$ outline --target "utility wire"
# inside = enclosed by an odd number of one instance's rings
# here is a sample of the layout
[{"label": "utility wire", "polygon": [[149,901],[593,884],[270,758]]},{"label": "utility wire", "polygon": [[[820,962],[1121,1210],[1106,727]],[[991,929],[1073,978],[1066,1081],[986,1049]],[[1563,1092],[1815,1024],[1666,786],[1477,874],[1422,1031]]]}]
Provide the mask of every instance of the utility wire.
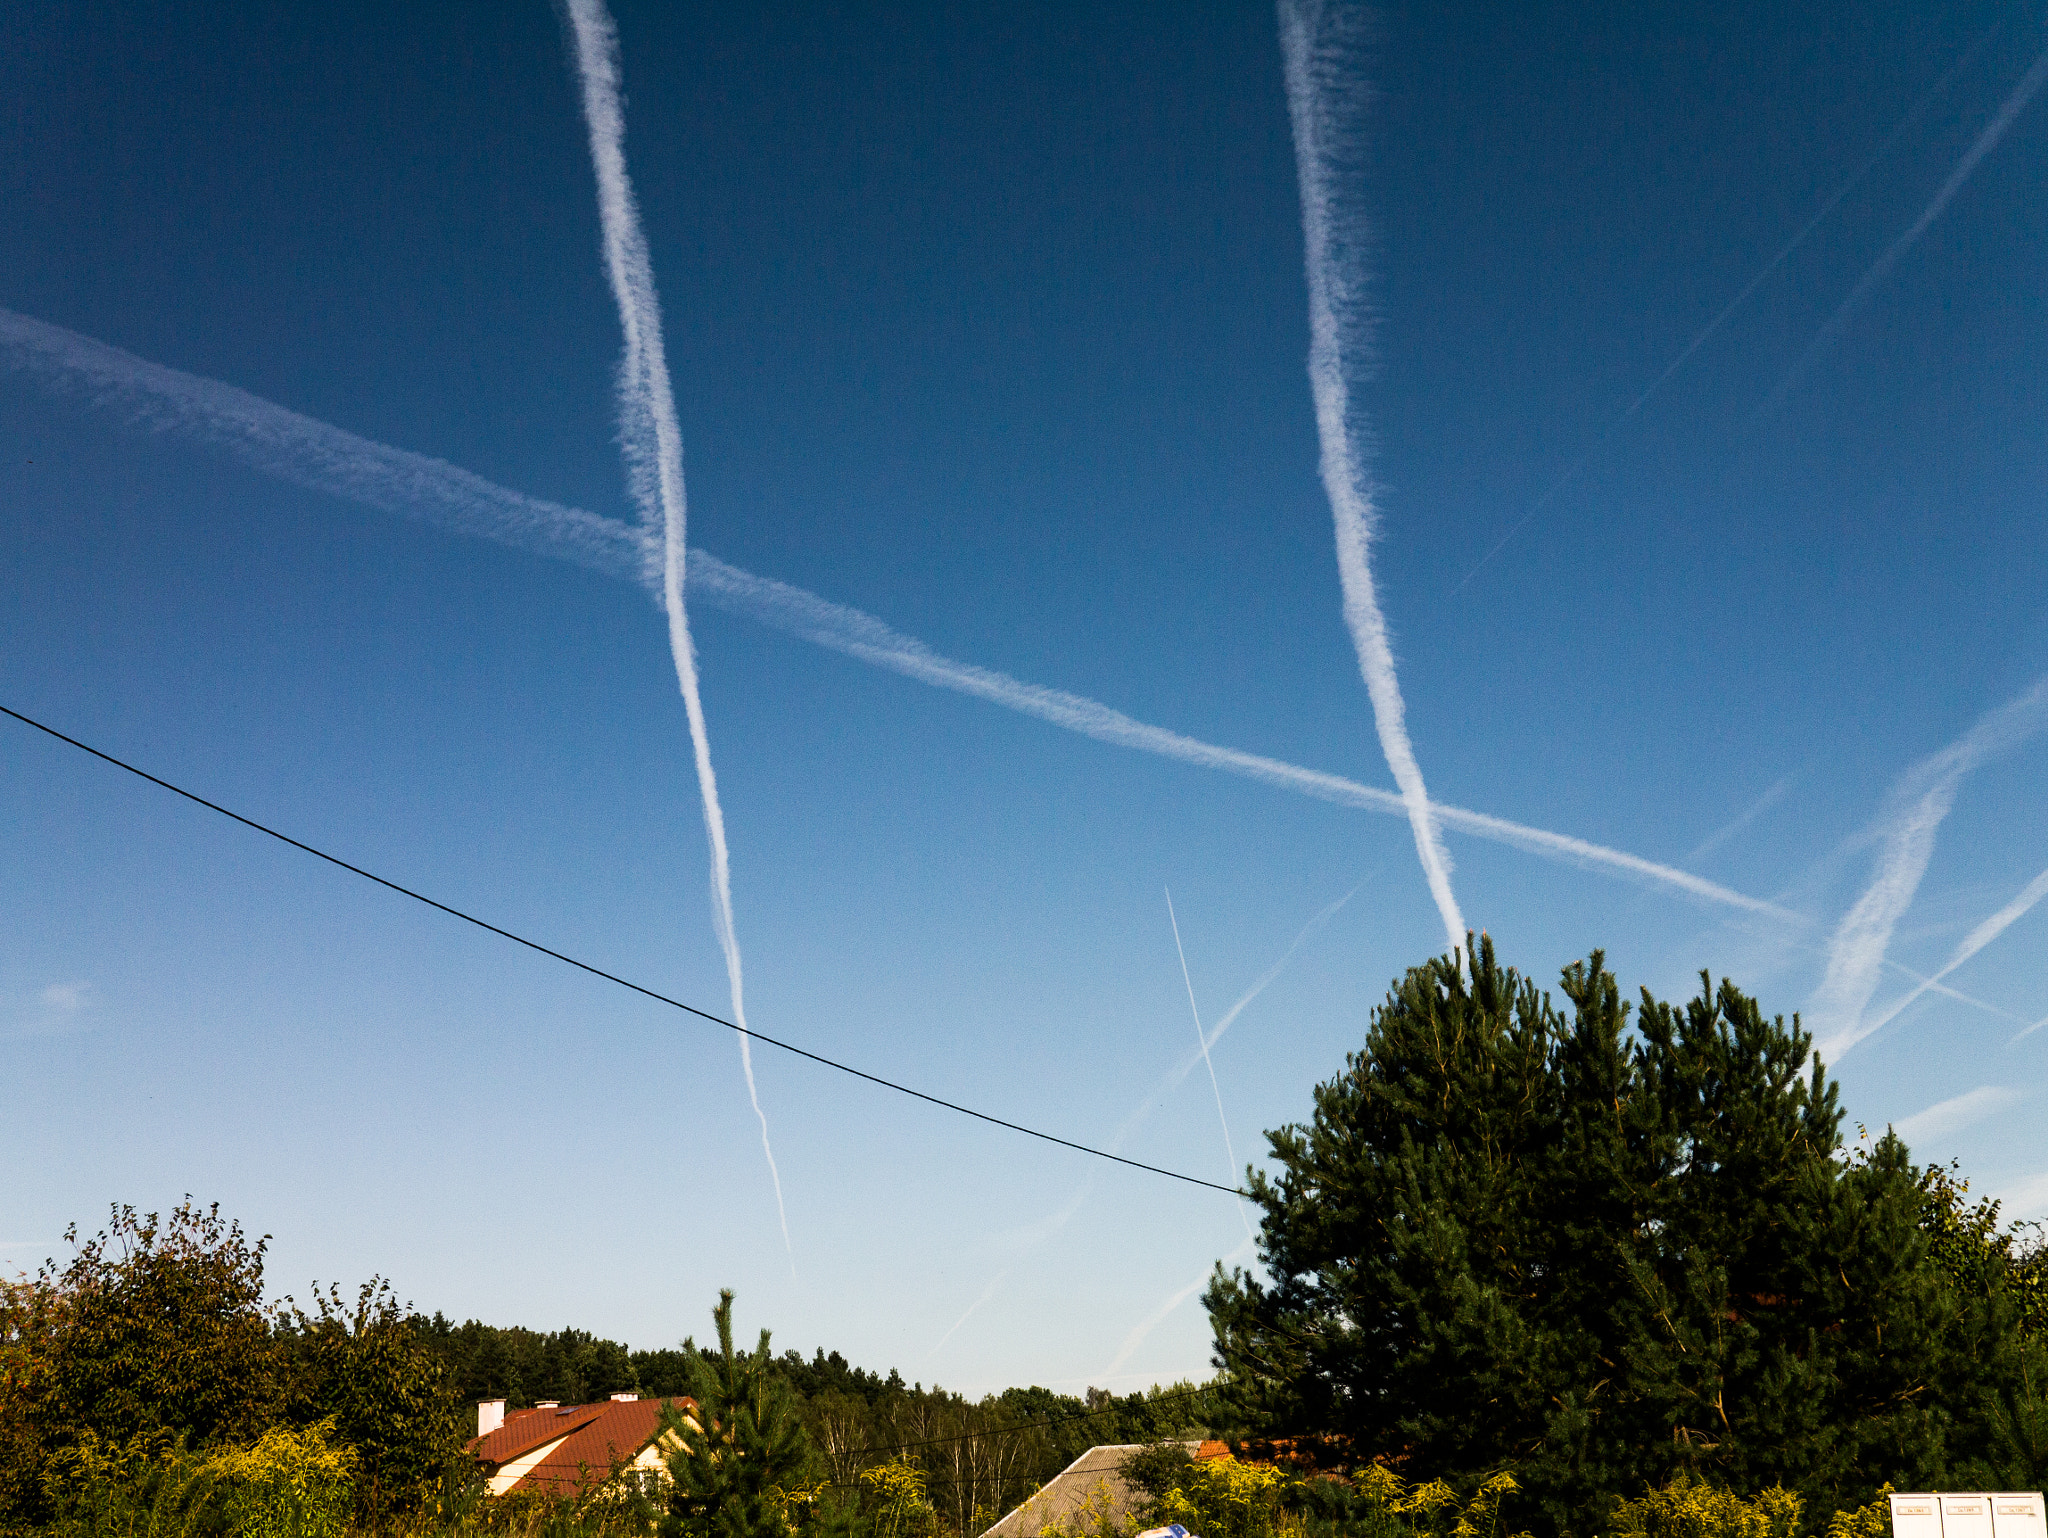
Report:
[{"label": "utility wire", "polygon": [[745,1027],[631,981],[422,894],[233,811],[74,738],[2,704],[0,713],[214,812],[355,875],[498,936],[655,1001],[815,1063],[930,1104],[1024,1135],[1125,1166],[1238,1197],[1249,1197],[1246,1191],[1139,1161],[1012,1122],[915,1089]]}]

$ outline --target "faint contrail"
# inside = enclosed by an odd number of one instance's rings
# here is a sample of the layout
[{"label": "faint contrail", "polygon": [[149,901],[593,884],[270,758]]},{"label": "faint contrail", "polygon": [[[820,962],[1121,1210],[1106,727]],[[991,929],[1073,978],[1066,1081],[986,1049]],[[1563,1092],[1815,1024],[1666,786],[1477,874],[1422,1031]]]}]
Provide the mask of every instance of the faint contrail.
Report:
[{"label": "faint contrail", "polygon": [[1974,927],[1957,946],[1947,963],[1875,1017],[1860,1021],[1854,1030],[1838,1035],[1838,1053],[1877,1031],[1993,941],[2048,894],[2048,869],[2038,875],[2009,903]]},{"label": "faint contrail", "polygon": [[[1155,1328],[1209,1281],[1211,1272],[1206,1269],[1197,1279],[1170,1294],[1127,1333],[1115,1357],[1099,1376],[1105,1378],[1113,1377]],[[1256,1242],[1249,1237],[1246,1243],[1222,1258],[1221,1264],[1229,1264],[1251,1257]]]},{"label": "faint contrail", "polygon": [[1891,1125],[1892,1131],[1909,1144],[1917,1140],[1936,1140],[1947,1137],[2007,1108],[2021,1099],[2021,1093],[2009,1087],[1984,1086],[1943,1101]]},{"label": "faint contrail", "polygon": [[1368,555],[1378,519],[1366,428],[1352,418],[1351,379],[1368,358],[1372,317],[1365,298],[1367,229],[1362,215],[1344,206],[1339,186],[1359,137],[1351,116],[1364,92],[1350,76],[1363,14],[1340,0],[1279,0],[1279,21],[1302,207],[1311,340],[1308,364],[1321,447],[1321,476],[1331,505],[1345,620],[1352,634],[1385,759],[1399,789],[1422,867],[1453,953],[1462,956],[1466,929],[1449,881],[1450,865],[1407,730],[1387,624],[1375,588]]},{"label": "faint contrail", "polygon": [[1827,968],[1811,1009],[1819,1028],[1830,1032],[1818,1047],[1824,1057],[1835,1060],[1870,1033],[1862,1018],[1876,987],[1893,929],[1909,906],[1931,857],[1939,827],[1949,813],[1962,780],[1991,756],[2019,744],[2048,724],[2048,674],[2021,695],[1988,713],[1953,744],[1915,765],[1893,786],[1889,807],[1874,827],[1879,847],[1873,881],[1841,921],[1829,942]]},{"label": "faint contrail", "polygon": [[724,954],[745,1082],[759,1123],[786,1247],[794,1264],[782,1190],[753,1071],[743,998],[742,962],[733,919],[727,838],[711,757],[685,603],[686,502],[680,429],[665,357],[658,296],[624,154],[617,32],[602,0],[567,0],[596,182],[606,266],[625,334],[618,382],[622,437],[632,491],[650,535],[658,531],[663,555],[662,588],[672,654],[687,715],[712,862],[712,890],[717,936]]},{"label": "faint contrail", "polygon": [[[1169,889],[1164,889],[1170,922],[1193,1020],[1198,1049],[1210,1079],[1226,1153],[1229,1178],[1233,1184],[1239,1179],[1237,1162],[1210,1050],[1210,1043],[1204,1031],[1195,997]],[[1236,1203],[1245,1226],[1247,1239],[1253,1237],[1248,1217],[1244,1212],[1241,1198]]]},{"label": "faint contrail", "polygon": [[1689,863],[1697,861],[1745,828],[1759,816],[1780,801],[1795,782],[1802,771],[1794,771],[1783,776],[1738,815],[1711,833],[1683,857]]},{"label": "faint contrail", "polygon": [[[297,485],[421,519],[440,527],[560,558],[647,588],[660,600],[664,579],[663,538],[609,518],[516,492],[433,457],[377,443],[220,382],[168,368],[47,323],[0,309],[0,361],[57,390],[77,388],[94,404],[122,409],[138,424],[224,450],[252,467]],[[1401,796],[1338,776],[1209,743],[1138,721],[1095,700],[945,657],[873,616],[789,584],[758,576],[695,548],[689,551],[685,577],[690,595],[812,643],[929,685],[965,694],[1105,743],[1235,775],[1347,807],[1405,816]],[[1431,803],[1443,826],[1559,861],[1659,884],[1699,899],[1798,925],[1802,916],[1681,870],[1597,844],[1443,803]]]},{"label": "faint contrail", "polygon": [[1851,314],[1890,271],[1894,265],[1935,221],[1984,157],[1996,147],[2048,78],[2048,50],[2043,51],[1946,179],[1918,218],[1884,250],[1820,330],[1758,411],[1760,417],[1778,407],[1819,354],[1839,335]]},{"label": "faint contrail", "polygon": [[1896,124],[1880,145],[1822,204],[1712,320],[1699,330],[1664,369],[1599,435],[1462,578],[1452,591],[1454,597],[1514,536],[1573,481],[1614,433],[1627,424],[1731,317],[1873,169],[1971,61],[2005,25],[2003,17],[1964,51]]},{"label": "faint contrail", "polygon": [[2008,1045],[2013,1045],[2023,1039],[2048,1026],[2048,1015],[2027,1026],[2008,1041]]}]

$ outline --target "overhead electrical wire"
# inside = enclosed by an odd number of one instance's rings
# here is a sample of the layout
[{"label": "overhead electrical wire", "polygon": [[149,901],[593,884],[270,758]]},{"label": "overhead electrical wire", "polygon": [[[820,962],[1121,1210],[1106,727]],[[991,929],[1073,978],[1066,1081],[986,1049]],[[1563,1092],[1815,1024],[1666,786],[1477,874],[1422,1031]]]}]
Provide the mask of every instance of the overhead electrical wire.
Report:
[{"label": "overhead electrical wire", "polygon": [[[543,955],[651,999],[737,1033],[741,1027],[721,1017],[641,985],[404,886],[229,809],[1,704],[0,713],[207,809],[373,883]],[[1237,1197],[1250,1197],[1247,1191],[1140,1161],[1016,1123],[913,1088],[748,1028],[745,1032],[753,1040],[889,1090],[992,1125],[1097,1158]]]}]

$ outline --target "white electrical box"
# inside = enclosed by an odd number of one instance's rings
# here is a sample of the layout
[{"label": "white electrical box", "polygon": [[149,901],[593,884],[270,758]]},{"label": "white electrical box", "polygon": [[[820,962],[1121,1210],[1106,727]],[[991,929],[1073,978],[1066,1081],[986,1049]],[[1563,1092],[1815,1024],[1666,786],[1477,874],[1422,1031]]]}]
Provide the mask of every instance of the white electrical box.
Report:
[{"label": "white electrical box", "polygon": [[2044,1521],[2044,1502],[2041,1492],[1997,1493],[1991,1496],[1994,1538],[2048,1538],[2048,1521]]},{"label": "white electrical box", "polygon": [[1994,1538],[1992,1522],[1993,1497],[1983,1493],[1944,1493],[1935,1497],[1940,1508],[1942,1538]]},{"label": "white electrical box", "polygon": [[1889,1498],[1893,1538],[2048,1538],[2048,1511],[2041,1492],[1953,1492],[1949,1493],[1893,1493]]},{"label": "white electrical box", "polygon": [[1932,1494],[1895,1494],[1889,1497],[1893,1538],[1943,1538],[1941,1518],[1937,1497]]}]

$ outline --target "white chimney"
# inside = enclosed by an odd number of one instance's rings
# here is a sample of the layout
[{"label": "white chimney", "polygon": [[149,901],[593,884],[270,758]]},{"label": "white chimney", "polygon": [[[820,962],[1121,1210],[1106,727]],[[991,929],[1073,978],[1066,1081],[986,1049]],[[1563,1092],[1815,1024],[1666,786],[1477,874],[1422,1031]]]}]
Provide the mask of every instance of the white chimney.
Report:
[{"label": "white chimney", "polygon": [[637,1402],[639,1395],[635,1392],[617,1392],[610,1395],[610,1399],[615,1402]]},{"label": "white chimney", "polygon": [[487,1436],[501,1427],[505,1418],[506,1401],[501,1399],[478,1401],[477,1410],[477,1437]]}]

